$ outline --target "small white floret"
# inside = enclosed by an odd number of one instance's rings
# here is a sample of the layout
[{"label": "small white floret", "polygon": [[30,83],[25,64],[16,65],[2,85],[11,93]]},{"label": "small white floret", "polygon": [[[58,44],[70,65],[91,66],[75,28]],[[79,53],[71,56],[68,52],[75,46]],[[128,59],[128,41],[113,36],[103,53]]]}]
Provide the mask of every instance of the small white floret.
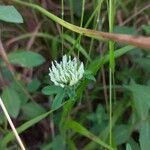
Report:
[{"label": "small white floret", "polygon": [[83,76],[84,72],[84,65],[81,61],[81,63],[77,61],[77,60],[75,57],[72,61],[70,56],[69,55],[68,59],[66,55],[64,55],[61,62],[59,63],[56,61],[52,62],[52,66],[53,67],[49,68],[49,73],[50,79],[56,86],[60,86],[62,87],[75,85]]}]

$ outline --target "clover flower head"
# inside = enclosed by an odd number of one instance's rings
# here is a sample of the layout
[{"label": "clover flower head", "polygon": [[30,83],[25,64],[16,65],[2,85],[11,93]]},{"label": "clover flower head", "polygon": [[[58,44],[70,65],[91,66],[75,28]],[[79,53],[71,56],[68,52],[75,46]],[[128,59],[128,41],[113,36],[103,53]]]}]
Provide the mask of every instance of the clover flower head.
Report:
[{"label": "clover flower head", "polygon": [[72,60],[71,61],[71,56],[67,57],[65,54],[62,59],[62,62],[61,60],[59,64],[57,61],[53,61],[52,63],[52,67],[50,68],[49,69],[49,73],[50,79],[56,86],[60,86],[62,87],[75,85],[83,76],[84,72],[84,66],[83,62],[78,62],[76,57]]}]

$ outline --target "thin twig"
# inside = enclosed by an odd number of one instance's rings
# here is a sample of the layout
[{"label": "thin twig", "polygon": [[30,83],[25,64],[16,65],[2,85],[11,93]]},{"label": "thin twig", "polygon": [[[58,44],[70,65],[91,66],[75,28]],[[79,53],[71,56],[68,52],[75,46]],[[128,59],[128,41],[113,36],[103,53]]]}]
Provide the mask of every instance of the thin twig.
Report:
[{"label": "thin twig", "polygon": [[[42,24],[42,22],[40,22],[40,24],[39,22],[37,26],[33,32],[33,33],[27,44],[27,45],[26,49],[29,50],[31,49],[32,45],[33,45],[36,38],[36,36]],[[23,71],[23,75],[24,79],[27,75],[28,73],[28,76],[29,74],[28,79],[30,79],[33,73],[33,69],[29,69],[25,68]]]},{"label": "thin twig", "polygon": [[6,53],[3,46],[1,39],[0,40],[0,55],[7,66],[12,74],[14,75],[14,69],[11,64],[10,64]]},{"label": "thin twig", "polygon": [[104,96],[106,104],[106,108],[108,111],[108,95],[106,85],[106,79],[104,67],[102,67],[102,81],[104,89]]},{"label": "thin twig", "polygon": [[128,23],[129,22],[138,15],[142,13],[144,11],[150,7],[150,4],[147,5],[143,8],[138,11],[136,12],[138,13],[136,13],[131,16],[126,20],[120,24],[122,26]]},{"label": "thin twig", "polygon": [[12,1],[17,3],[23,5],[33,8],[44,14],[44,15],[48,17],[54,21],[60,24],[66,28],[77,33],[84,35],[84,36],[93,37],[97,39],[108,41],[120,42],[125,43],[136,46],[137,47],[146,49],[150,49],[150,37],[139,36],[135,36],[124,34],[119,34],[104,32],[92,30],[90,29],[82,28],[78,26],[71,24],[70,23],[63,20],[51,13],[46,10],[38,5],[34,4],[32,4],[18,0],[12,0]]},{"label": "thin twig", "polygon": [[42,22],[38,23],[38,24],[34,31],[33,32],[33,33],[27,44],[27,50],[30,50],[35,40],[37,34],[42,24]]},{"label": "thin twig", "polygon": [[12,130],[17,140],[19,145],[20,145],[21,149],[21,150],[25,150],[25,148],[21,139],[19,136],[19,134],[18,134],[14,125],[11,119],[5,106],[0,96],[0,105],[9,123],[11,128],[12,128]]},{"label": "thin twig", "polygon": [[33,98],[32,97],[28,92],[27,90],[23,88],[23,86],[19,83],[17,78],[15,76],[15,72],[13,67],[9,62],[7,55],[5,51],[2,43],[0,39],[0,55],[2,58],[4,62],[8,68],[12,75],[14,79],[17,84],[23,91],[28,97],[29,98],[34,102]]}]

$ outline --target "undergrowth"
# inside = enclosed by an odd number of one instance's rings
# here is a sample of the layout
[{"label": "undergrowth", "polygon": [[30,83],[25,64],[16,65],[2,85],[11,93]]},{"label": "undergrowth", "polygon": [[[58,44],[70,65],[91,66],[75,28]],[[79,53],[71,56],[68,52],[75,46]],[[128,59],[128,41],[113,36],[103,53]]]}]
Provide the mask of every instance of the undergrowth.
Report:
[{"label": "undergrowth", "polygon": [[25,1],[17,0],[3,0],[0,4],[0,26],[1,30],[0,49],[0,104],[2,108],[0,111],[0,149],[8,149],[12,150],[19,149],[19,144],[21,149],[42,150],[74,150],[78,149],[87,150],[101,150],[105,149],[114,150],[150,150],[150,93],[150,56],[149,52],[150,48],[150,30],[148,10],[150,6],[147,1],[115,0],[63,0],[37,1],[29,0]]}]

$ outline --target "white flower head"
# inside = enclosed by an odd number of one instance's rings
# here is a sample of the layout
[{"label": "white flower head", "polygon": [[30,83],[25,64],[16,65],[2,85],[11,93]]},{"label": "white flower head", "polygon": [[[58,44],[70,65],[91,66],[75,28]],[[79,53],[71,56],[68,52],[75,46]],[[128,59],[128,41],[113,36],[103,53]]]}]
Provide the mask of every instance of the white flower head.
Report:
[{"label": "white flower head", "polygon": [[62,59],[62,62],[61,60],[59,64],[57,61],[53,61],[52,63],[52,67],[50,68],[49,69],[49,73],[50,79],[56,86],[60,86],[62,87],[75,85],[83,76],[84,72],[84,66],[83,62],[78,62],[76,57],[72,61],[70,55],[67,59],[67,57],[65,54]]}]

